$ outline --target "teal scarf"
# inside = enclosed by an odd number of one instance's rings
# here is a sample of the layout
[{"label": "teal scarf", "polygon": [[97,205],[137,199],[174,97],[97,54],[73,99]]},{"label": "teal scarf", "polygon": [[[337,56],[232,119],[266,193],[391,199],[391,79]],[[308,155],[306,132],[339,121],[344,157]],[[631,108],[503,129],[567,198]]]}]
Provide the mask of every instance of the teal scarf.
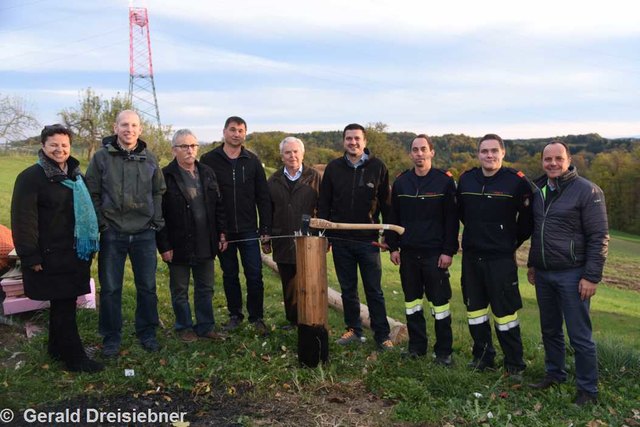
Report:
[{"label": "teal scarf", "polygon": [[90,260],[92,253],[99,251],[99,235],[97,218],[93,204],[87,188],[82,178],[78,174],[75,181],[66,179],[60,183],[73,190],[75,225],[74,233],[76,252],[79,259],[84,260]]},{"label": "teal scarf", "polygon": [[[38,153],[39,158],[38,163],[43,169],[47,178],[54,178],[55,177],[66,178],[58,182],[73,190],[73,195],[74,215],[75,219],[74,236],[77,256],[79,259],[87,261],[91,259],[91,255],[99,250],[99,235],[97,218],[93,204],[90,195],[77,167],[66,174],[58,166],[45,156],[41,149]],[[75,181],[67,177],[68,176],[74,177]]]}]

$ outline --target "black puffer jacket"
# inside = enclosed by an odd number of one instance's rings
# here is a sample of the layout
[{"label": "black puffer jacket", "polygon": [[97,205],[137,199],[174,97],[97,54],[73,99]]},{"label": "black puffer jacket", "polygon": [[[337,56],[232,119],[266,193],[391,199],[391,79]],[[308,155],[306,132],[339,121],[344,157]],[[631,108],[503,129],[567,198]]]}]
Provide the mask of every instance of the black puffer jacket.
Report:
[{"label": "black puffer jacket", "polygon": [[[162,201],[162,209],[166,224],[164,228],[159,231],[156,237],[159,253],[174,250],[172,262],[178,264],[185,264],[195,260],[195,223],[189,200],[182,176],[175,158],[171,163],[162,169],[167,188]],[[219,234],[226,231],[226,218],[221,196],[215,174],[212,169],[205,165],[197,162],[196,165],[201,184],[206,212],[208,229],[207,233],[210,241],[211,253],[215,256],[218,251]]]},{"label": "black puffer jacket", "polygon": [[[261,235],[271,234],[271,227],[272,219],[271,204],[266,177],[263,166],[257,156],[243,147],[240,155],[235,161],[229,158],[223,151],[224,144],[201,156],[200,161],[214,170],[221,190],[226,214],[228,233],[253,232],[259,229]],[[256,216],[256,206],[260,221],[259,226]]]},{"label": "black puffer jacket", "polygon": [[609,238],[607,216],[604,195],[599,187],[586,179],[579,176],[575,167],[570,165],[569,171],[557,180],[558,195],[545,206],[542,188],[548,183],[546,175],[535,180],[536,188],[533,199],[534,227],[529,255],[528,266],[544,270],[561,270],[583,266],[585,270],[582,277],[594,283],[601,282],[604,263],[607,255]]}]

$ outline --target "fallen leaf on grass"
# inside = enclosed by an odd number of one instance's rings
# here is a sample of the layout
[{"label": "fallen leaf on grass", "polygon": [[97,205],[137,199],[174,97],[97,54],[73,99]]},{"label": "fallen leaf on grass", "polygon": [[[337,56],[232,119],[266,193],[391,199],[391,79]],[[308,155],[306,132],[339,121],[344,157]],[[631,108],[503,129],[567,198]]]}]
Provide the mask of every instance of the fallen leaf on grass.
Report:
[{"label": "fallen leaf on grass", "polygon": [[337,397],[333,396],[335,397],[330,397],[326,400],[333,403],[337,403],[344,404],[346,401],[346,399],[339,397]]},{"label": "fallen leaf on grass", "polygon": [[538,412],[542,409],[543,405],[539,402],[538,402],[534,405],[533,409],[537,412]]},{"label": "fallen leaf on grass", "polygon": [[202,381],[204,382],[197,382],[193,389],[192,393],[195,395],[201,395],[209,393],[211,390],[211,386],[209,382]]},{"label": "fallen leaf on grass", "polygon": [[236,394],[236,390],[235,387],[231,386],[230,386],[227,391],[228,394],[230,395],[234,395]]},{"label": "fallen leaf on grass", "polygon": [[499,395],[500,398],[505,399],[509,397],[509,393],[507,392],[501,392]]},{"label": "fallen leaf on grass", "polygon": [[166,366],[167,365],[167,361],[163,358],[159,360],[159,364],[162,366]]},{"label": "fallen leaf on grass", "polygon": [[49,365],[47,364],[45,364],[41,366],[41,368],[47,370],[49,369]]},{"label": "fallen leaf on grass", "polygon": [[261,359],[266,362],[270,362],[271,359],[269,355],[263,355],[262,354]]},{"label": "fallen leaf on grass", "polygon": [[636,427],[640,426],[640,422],[639,422],[632,418],[627,418],[624,420],[626,425],[630,427]]},{"label": "fallen leaf on grass", "polygon": [[607,426],[609,425],[601,420],[597,419],[596,420],[592,420],[587,423],[586,426],[589,427],[600,427]]}]

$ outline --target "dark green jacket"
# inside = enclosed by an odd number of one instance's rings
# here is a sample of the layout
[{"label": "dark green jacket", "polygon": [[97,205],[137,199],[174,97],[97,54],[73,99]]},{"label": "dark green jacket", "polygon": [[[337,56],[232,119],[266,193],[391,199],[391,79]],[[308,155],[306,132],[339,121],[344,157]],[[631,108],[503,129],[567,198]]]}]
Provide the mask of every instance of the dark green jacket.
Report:
[{"label": "dark green jacket", "polygon": [[166,189],[164,178],[157,159],[154,154],[147,150],[145,142],[139,139],[136,149],[130,153],[121,149],[116,142],[117,137],[113,135],[104,139],[102,148],[97,151],[91,160],[86,173],[86,182],[95,207],[101,232],[110,226],[121,232],[128,233],[137,233],[151,228],[157,230],[161,229],[164,225],[161,206],[162,202],[162,196]]}]

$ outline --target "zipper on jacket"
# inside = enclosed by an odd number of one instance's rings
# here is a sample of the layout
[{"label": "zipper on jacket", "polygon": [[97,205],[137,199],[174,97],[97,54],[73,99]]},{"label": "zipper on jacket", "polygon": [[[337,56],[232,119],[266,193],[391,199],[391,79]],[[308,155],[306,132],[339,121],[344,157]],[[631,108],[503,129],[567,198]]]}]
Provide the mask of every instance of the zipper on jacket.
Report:
[{"label": "zipper on jacket", "polygon": [[576,262],[575,249],[575,243],[573,239],[570,242],[570,253],[572,260],[572,261],[575,265]]},{"label": "zipper on jacket", "polygon": [[237,210],[237,206],[236,185],[236,170],[234,166],[232,170],[233,190],[233,195],[234,211],[234,215],[236,230],[237,233],[238,231],[238,225]]},{"label": "zipper on jacket", "polygon": [[357,175],[358,168],[353,168],[354,171],[352,181],[352,186],[351,205],[351,212],[353,213],[354,208],[355,190]]},{"label": "zipper on jacket", "polygon": [[546,220],[547,215],[551,206],[555,199],[550,201],[548,205],[545,208],[545,195],[543,195],[542,189],[538,188],[540,196],[542,200],[543,212],[543,218],[541,226],[540,238],[541,242],[541,255],[544,267],[547,269],[547,265],[544,250],[544,231]]}]

